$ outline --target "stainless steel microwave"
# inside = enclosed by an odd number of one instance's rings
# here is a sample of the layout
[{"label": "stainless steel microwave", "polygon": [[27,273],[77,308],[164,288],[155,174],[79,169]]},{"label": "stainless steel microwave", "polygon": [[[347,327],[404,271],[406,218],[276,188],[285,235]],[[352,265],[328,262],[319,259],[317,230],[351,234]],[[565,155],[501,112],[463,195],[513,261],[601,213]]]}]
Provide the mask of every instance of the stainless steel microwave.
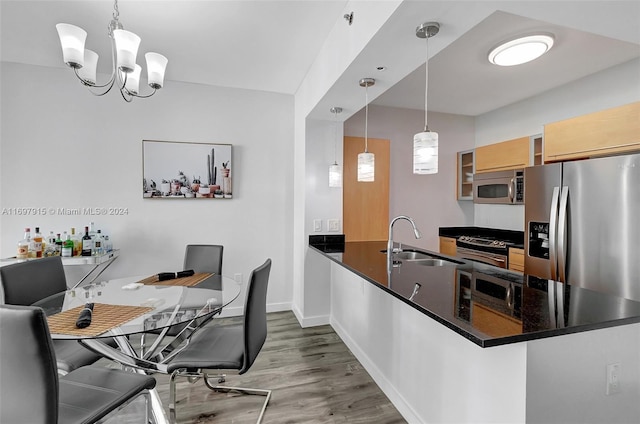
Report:
[{"label": "stainless steel microwave", "polygon": [[473,184],[473,195],[474,203],[489,204],[524,204],[524,173],[523,169],[482,173],[478,173],[474,175]]}]

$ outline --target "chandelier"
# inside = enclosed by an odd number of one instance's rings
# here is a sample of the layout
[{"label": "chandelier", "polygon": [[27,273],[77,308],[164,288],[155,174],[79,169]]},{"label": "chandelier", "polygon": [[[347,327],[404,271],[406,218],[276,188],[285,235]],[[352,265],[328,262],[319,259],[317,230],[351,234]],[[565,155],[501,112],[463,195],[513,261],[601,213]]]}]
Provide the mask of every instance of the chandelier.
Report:
[{"label": "chandelier", "polygon": [[96,78],[98,54],[91,50],[85,49],[86,31],[74,25],[62,23],[56,25],[63,52],[63,59],[66,65],[73,69],[75,74],[83,85],[87,86],[92,94],[99,96],[106,95],[116,83],[124,100],[128,102],[132,101],[134,97],[145,98],[151,97],[158,89],[162,88],[165,71],[168,60],[161,54],[149,52],[145,54],[147,69],[147,82],[153,91],[144,95],[139,92],[139,86],[141,67],[136,64],[137,51],[141,40],[136,34],[125,30],[119,20],[118,2],[115,0],[113,15],[108,27],[108,35],[111,39],[112,71],[110,79],[104,84],[97,84]]}]

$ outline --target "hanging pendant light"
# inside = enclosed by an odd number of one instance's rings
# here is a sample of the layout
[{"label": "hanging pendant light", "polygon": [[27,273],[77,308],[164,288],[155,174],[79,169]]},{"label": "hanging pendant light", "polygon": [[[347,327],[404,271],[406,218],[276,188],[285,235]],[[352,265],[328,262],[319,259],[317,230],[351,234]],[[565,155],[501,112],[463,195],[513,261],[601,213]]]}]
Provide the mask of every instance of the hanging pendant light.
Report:
[{"label": "hanging pendant light", "polygon": [[368,152],[368,87],[375,84],[375,79],[371,78],[364,78],[360,80],[359,85],[365,88],[365,152],[358,154],[357,182],[373,182],[375,178],[375,157],[373,153]]},{"label": "hanging pendant light", "polygon": [[342,107],[333,107],[329,110],[335,115],[335,123],[334,146],[334,163],[329,166],[329,187],[334,188],[338,188],[342,187],[342,170],[341,166],[337,162],[337,153],[338,123],[337,114],[342,112]]},{"label": "hanging pendant light", "polygon": [[428,126],[428,122],[427,118],[428,114],[428,62],[429,58],[428,45],[428,39],[436,35],[439,31],[439,24],[436,22],[427,22],[416,28],[416,37],[426,39],[425,86],[425,124],[424,131],[419,133],[415,134],[413,142],[413,174],[434,174],[438,172],[438,133],[430,130]]}]

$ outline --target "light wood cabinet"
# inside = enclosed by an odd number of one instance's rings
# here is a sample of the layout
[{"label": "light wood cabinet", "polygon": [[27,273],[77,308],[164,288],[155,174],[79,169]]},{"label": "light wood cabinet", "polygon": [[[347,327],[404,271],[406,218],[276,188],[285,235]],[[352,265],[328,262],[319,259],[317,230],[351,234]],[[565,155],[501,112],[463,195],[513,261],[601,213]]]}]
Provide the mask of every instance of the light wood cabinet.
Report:
[{"label": "light wood cabinet", "polygon": [[473,175],[475,171],[474,150],[469,150],[467,151],[458,152],[457,161],[457,185],[456,183],[457,191],[457,200],[473,200]]},{"label": "light wood cabinet", "polygon": [[530,147],[531,151],[530,155],[533,160],[529,165],[536,166],[544,164],[543,155],[543,135],[535,135],[530,138]]},{"label": "light wood cabinet", "polygon": [[523,168],[529,166],[530,162],[530,137],[524,137],[479,147],[475,148],[475,172],[480,173]]},{"label": "light wood cabinet", "polygon": [[508,255],[508,262],[509,266],[508,269],[513,271],[524,272],[524,250],[516,248],[510,248]]},{"label": "light wood cabinet", "polygon": [[626,105],[589,114],[545,125],[544,132],[544,162],[568,160],[622,153],[640,150],[640,101]]},{"label": "light wood cabinet", "polygon": [[439,252],[446,255],[452,256],[456,256],[456,239],[448,237],[439,237]]}]

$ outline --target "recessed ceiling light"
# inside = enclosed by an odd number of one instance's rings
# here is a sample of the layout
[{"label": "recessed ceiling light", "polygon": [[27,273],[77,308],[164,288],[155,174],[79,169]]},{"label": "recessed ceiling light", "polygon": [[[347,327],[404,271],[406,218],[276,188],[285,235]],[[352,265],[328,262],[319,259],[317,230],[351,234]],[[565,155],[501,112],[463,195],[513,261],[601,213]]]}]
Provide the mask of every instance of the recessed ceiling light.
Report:
[{"label": "recessed ceiling light", "polygon": [[491,63],[502,66],[512,66],[522,64],[533,60],[541,56],[551,49],[554,43],[554,37],[550,34],[535,34],[521,37],[501,44],[490,51],[488,58]]},{"label": "recessed ceiling light", "polygon": [[376,70],[382,72],[386,70],[386,67],[384,66],[378,66],[377,65]]}]

